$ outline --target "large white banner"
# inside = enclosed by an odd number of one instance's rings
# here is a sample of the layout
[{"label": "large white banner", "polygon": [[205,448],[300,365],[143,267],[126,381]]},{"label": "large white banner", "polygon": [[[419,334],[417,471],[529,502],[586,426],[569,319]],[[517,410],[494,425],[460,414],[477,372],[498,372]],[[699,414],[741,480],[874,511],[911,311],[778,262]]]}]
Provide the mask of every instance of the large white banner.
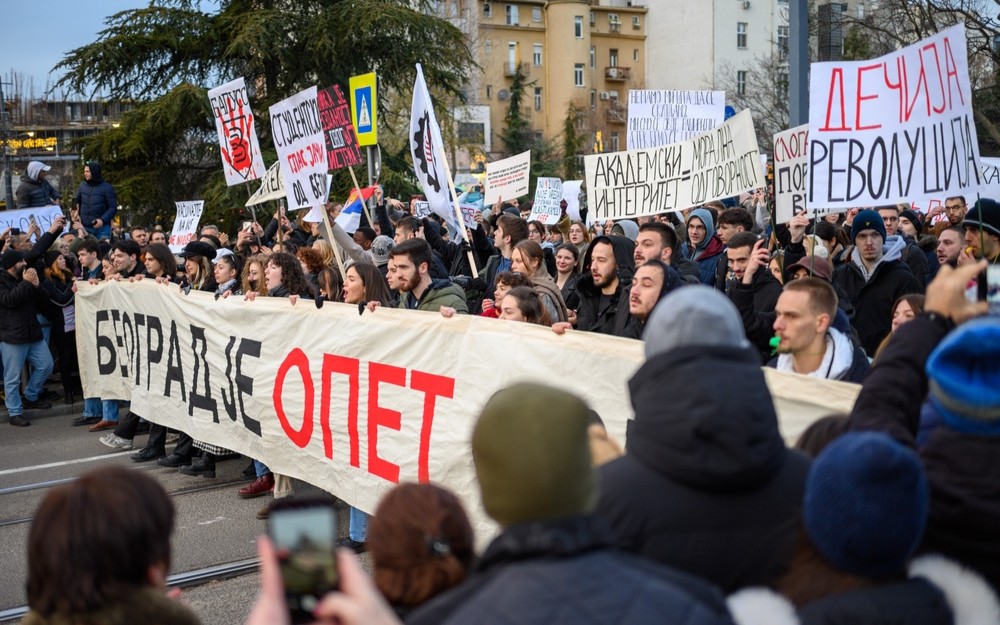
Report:
[{"label": "large white banner", "polygon": [[[626,424],[632,415],[626,382],[643,361],[642,342],[582,332],[569,332],[561,337],[540,326],[468,316],[446,319],[435,313],[385,309],[359,316],[357,306],[328,303],[318,310],[311,302],[265,297],[249,303],[237,297],[217,300],[205,292],[183,295],[176,286],[145,282],[80,284],[77,299],[77,338],[85,395],[131,400],[133,413],[260,460],[274,471],[314,484],[371,513],[382,495],[401,481],[434,481],[458,493],[482,530],[485,526],[470,449],[471,431],[483,406],[494,392],[518,381],[542,380],[583,396],[600,415],[613,439],[624,442]],[[795,436],[817,416],[851,409],[858,387],[770,371],[768,377],[786,436]],[[501,353],[505,367],[482,356]]]},{"label": "large white banner", "polygon": [[208,94],[212,107],[216,125],[227,185],[231,186],[260,178],[265,170],[256,132],[255,118],[250,105],[244,80],[242,77],[210,90]]},{"label": "large white banner", "polygon": [[709,201],[729,197],[764,186],[758,147],[750,110],[744,110],[717,127],[690,140],[650,149],[585,156],[585,166],[588,206],[591,214],[598,220],[630,218],[679,210],[703,204]]},{"label": "large white banner", "polygon": [[285,188],[289,210],[295,210],[325,204],[327,196],[326,175],[328,165],[324,132],[319,113],[316,87],[311,87],[270,107],[272,133]]},{"label": "large white banner", "polygon": [[852,207],[913,202],[935,197],[976,194],[980,186],[978,141],[973,117],[965,29],[959,24],[897,52],[869,61],[812,63],[810,77],[808,206],[843,211]]},{"label": "large white banner", "polygon": [[641,90],[629,90],[628,95],[627,150],[648,149],[686,140],[713,129],[725,120],[725,91]]},{"label": "large white banner", "polygon": [[484,199],[484,204],[489,207],[501,199],[506,200],[512,200],[527,194],[529,190],[530,162],[530,150],[504,159],[487,163]]},{"label": "large white banner", "polygon": [[198,228],[204,205],[204,201],[189,201],[175,202],[176,208],[175,220],[169,237],[168,244],[172,252],[177,253],[181,252],[188,243],[197,239]]}]

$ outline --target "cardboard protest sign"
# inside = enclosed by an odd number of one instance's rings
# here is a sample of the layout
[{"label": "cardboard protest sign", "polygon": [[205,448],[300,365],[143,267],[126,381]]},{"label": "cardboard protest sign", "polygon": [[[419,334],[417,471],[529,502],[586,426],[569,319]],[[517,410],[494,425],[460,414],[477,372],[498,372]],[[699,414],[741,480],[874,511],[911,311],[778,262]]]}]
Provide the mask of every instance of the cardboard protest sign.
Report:
[{"label": "cardboard protest sign", "polygon": [[[61,207],[54,205],[13,210],[0,211],[0,232],[13,228],[17,228],[26,233],[30,227],[30,220],[32,216],[43,233],[49,229],[56,218],[63,215]],[[67,228],[71,226],[67,221]]]},{"label": "cardboard protest sign", "polygon": [[249,101],[244,79],[242,77],[208,91],[208,96],[210,100],[216,125],[227,185],[230,186],[257,179],[263,175],[265,169],[256,133],[254,116]]},{"label": "cardboard protest sign", "polygon": [[316,87],[311,87],[270,107],[272,133],[281,168],[289,210],[308,208],[317,204],[325,203],[328,192],[326,184],[327,160],[325,137],[319,113]]},{"label": "cardboard protest sign", "polygon": [[562,213],[561,204],[563,197],[563,184],[560,178],[541,177],[536,180],[535,194],[529,221],[538,221],[547,225],[558,221]]},{"label": "cardboard protest sign", "polygon": [[511,200],[527,194],[529,190],[530,151],[526,151],[520,154],[504,159],[486,164],[486,174],[484,200],[485,205],[492,205],[499,199]]},{"label": "cardboard protest sign", "polygon": [[[434,482],[456,492],[476,523],[480,540],[489,539],[492,527],[485,522],[469,442],[477,416],[493,393],[516,382],[542,380],[583,397],[603,418],[610,436],[621,444],[633,413],[627,391],[629,378],[644,361],[642,342],[584,332],[570,332],[560,336],[541,326],[462,315],[446,320],[436,313],[381,308],[359,317],[357,306],[329,302],[320,309],[266,296],[249,303],[238,296],[217,300],[208,293],[193,292],[184,297],[177,287],[141,282],[80,283],[76,301],[78,337],[92,337],[79,343],[81,376],[86,396],[130,400],[134,411],[152,421],[260,460],[275,472],[315,484],[360,509],[372,512],[382,495],[402,481]],[[814,419],[831,412],[849,412],[859,387],[765,369],[784,436],[793,437]],[[481,356],[493,353],[517,354],[518,367],[491,367]],[[552,376],[567,362],[573,362],[574,376]],[[458,345],[460,349],[440,349],[441,345]]]},{"label": "cardboard protest sign", "polygon": [[[979,193],[980,197],[994,199],[1000,201],[1000,158],[988,157],[981,157],[979,163],[982,185]],[[954,197],[949,193],[948,196],[943,195],[921,199],[910,203],[913,209],[925,214],[934,209],[945,205],[947,197]],[[976,200],[976,196],[971,194],[967,195],[957,194],[963,196],[970,208]],[[941,212],[933,222],[934,224],[939,220],[948,218]]]},{"label": "cardboard protest sign", "polygon": [[775,134],[773,150],[774,158],[774,194],[776,223],[785,224],[795,216],[806,211],[806,183],[808,167],[808,123],[800,126]]},{"label": "cardboard protest sign", "polygon": [[260,187],[250,198],[244,205],[248,207],[253,206],[269,201],[285,198],[286,194],[281,173],[280,161],[277,161],[270,166],[264,176]]},{"label": "cardboard protest sign", "polygon": [[324,131],[328,161],[328,169],[333,170],[360,164],[362,159],[351,119],[350,107],[339,86],[334,85],[317,93],[319,112]]},{"label": "cardboard protest sign", "polygon": [[572,220],[581,220],[580,207],[580,194],[583,182],[582,180],[576,180],[574,181],[563,181],[563,198],[567,203],[567,216]]},{"label": "cardboard protest sign", "polygon": [[713,130],[687,141],[645,150],[589,155],[584,158],[589,215],[598,220],[630,218],[679,210],[734,195],[764,186],[755,131],[749,110],[743,110]]},{"label": "cardboard protest sign", "polygon": [[176,208],[175,220],[169,237],[168,244],[172,252],[179,253],[189,243],[197,239],[198,228],[204,205],[204,201],[189,201],[175,202]]},{"label": "cardboard protest sign", "polygon": [[725,120],[725,91],[641,90],[629,90],[628,95],[628,113],[626,142],[627,150],[637,150],[657,147],[683,141],[713,129]]},{"label": "cardboard protest sign", "polygon": [[980,188],[979,150],[972,110],[972,93],[969,78],[965,28],[959,24],[903,49],[871,61],[812,63],[810,81],[808,206],[842,211],[853,207],[919,201],[928,198],[966,194],[974,195]]}]

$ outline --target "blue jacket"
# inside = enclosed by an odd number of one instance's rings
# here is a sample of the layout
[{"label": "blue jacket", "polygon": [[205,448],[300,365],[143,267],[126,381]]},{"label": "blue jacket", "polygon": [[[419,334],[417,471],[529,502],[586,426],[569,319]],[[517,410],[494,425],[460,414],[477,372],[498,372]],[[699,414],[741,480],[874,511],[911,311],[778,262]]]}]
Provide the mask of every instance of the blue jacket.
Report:
[{"label": "blue jacket", "polygon": [[74,198],[74,203],[79,206],[81,223],[86,227],[90,227],[95,220],[100,219],[106,225],[110,224],[117,211],[117,201],[115,191],[111,184],[102,179],[100,167],[97,163],[88,163],[91,173],[91,180],[82,182]]}]

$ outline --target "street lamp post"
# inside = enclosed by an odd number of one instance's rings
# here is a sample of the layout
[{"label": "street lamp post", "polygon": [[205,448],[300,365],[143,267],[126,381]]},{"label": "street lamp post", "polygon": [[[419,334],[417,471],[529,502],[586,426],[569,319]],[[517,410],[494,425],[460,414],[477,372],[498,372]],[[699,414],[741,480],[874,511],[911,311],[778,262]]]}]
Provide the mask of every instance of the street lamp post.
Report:
[{"label": "street lamp post", "polygon": [[789,45],[789,99],[790,127],[795,127],[808,122],[809,116],[808,112],[809,100],[808,90],[809,76],[809,57],[808,42],[809,38],[808,17],[808,0],[790,0],[789,5]]},{"label": "street lamp post", "polygon": [[14,208],[14,201],[12,185],[12,160],[10,154],[10,122],[6,107],[5,95],[3,89],[4,84],[13,84],[11,83],[5,83],[0,79],[0,140],[3,146],[4,174],[4,194],[7,210]]}]

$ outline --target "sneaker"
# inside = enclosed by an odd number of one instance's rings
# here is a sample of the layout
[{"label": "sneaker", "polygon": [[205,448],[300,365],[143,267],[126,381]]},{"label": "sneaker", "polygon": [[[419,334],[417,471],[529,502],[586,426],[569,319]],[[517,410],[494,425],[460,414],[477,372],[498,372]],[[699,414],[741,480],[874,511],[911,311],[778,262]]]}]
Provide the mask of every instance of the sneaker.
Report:
[{"label": "sneaker", "polygon": [[166,455],[164,450],[145,447],[139,452],[129,457],[134,461],[141,463],[160,459]]},{"label": "sneaker", "polygon": [[109,433],[99,439],[101,443],[109,447],[121,450],[133,450],[133,445],[132,441],[118,436],[113,433]]},{"label": "sneaker", "polygon": [[8,421],[10,425],[18,427],[25,427],[31,425],[30,421],[22,415],[13,415],[15,416],[10,416]]},{"label": "sneaker", "polygon": [[22,401],[23,409],[38,409],[42,410],[52,408],[52,402],[45,400],[40,397],[35,400],[30,400],[25,396]]}]

